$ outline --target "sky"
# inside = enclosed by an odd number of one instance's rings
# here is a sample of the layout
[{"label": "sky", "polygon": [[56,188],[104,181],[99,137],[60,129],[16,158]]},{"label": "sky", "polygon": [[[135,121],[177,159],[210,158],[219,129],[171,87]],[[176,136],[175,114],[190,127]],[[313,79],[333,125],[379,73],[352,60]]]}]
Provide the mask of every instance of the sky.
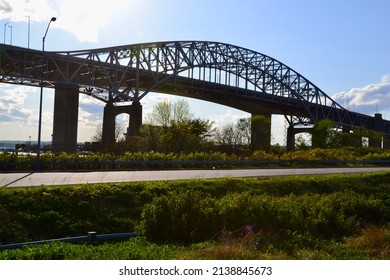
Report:
[{"label": "sky", "polygon": [[[190,40],[214,41],[236,45],[270,56],[284,63],[311,81],[347,109],[370,115],[381,112],[385,119],[390,119],[390,1],[386,0],[239,0],[163,0],[0,0],[0,39],[2,43],[42,50],[42,39],[50,19],[54,16],[58,19],[51,23],[45,42],[45,50],[56,51],[79,50],[157,41]],[[39,88],[9,85],[0,83],[0,140],[36,140],[38,135]],[[90,141],[102,121],[104,103],[85,95],[80,96],[78,141]],[[250,117],[247,113],[227,107],[186,98],[195,117],[212,120],[219,127],[243,117]],[[43,103],[42,140],[51,140],[53,121],[54,91],[45,88]],[[178,97],[150,92],[142,101],[145,117],[157,102],[166,101],[174,102]],[[272,143],[285,144],[285,124],[282,116],[272,116]],[[123,123],[127,119],[122,114],[117,120]]]}]

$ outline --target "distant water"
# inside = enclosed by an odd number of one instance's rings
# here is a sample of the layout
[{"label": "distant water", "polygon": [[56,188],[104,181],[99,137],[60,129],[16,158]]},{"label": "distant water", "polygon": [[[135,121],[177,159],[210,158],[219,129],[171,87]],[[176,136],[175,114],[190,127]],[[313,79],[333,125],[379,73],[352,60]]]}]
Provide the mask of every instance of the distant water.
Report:
[{"label": "distant water", "polygon": [[[3,150],[12,151],[15,149],[15,145],[20,144],[24,144],[28,147],[29,144],[32,146],[37,145],[37,141],[31,141],[30,144],[29,141],[17,140],[0,140],[0,150]],[[43,141],[41,142],[42,146],[49,144],[51,144],[51,141]]]}]

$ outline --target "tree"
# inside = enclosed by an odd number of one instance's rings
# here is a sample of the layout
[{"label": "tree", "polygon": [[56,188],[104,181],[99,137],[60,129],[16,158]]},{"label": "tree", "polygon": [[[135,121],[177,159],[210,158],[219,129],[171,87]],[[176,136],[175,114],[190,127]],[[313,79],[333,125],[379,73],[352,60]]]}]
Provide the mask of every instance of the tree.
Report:
[{"label": "tree", "polygon": [[163,134],[163,130],[162,126],[158,126],[149,124],[146,123],[141,126],[140,131],[141,134],[145,141],[145,149],[148,151],[154,150],[155,151],[162,151],[163,149],[163,144],[162,146],[161,139]]},{"label": "tree", "polygon": [[251,118],[241,118],[234,124],[227,124],[221,128],[215,131],[215,139],[220,148],[228,152],[232,152],[242,147],[249,147],[251,143]]},{"label": "tree", "polygon": [[160,126],[164,128],[168,127],[172,119],[172,104],[167,101],[163,101],[153,106],[153,110],[152,111],[146,118],[146,123],[153,125]]},{"label": "tree", "polygon": [[167,101],[160,102],[154,106],[152,111],[146,118],[146,122],[141,129],[141,133],[146,139],[146,144],[150,149],[165,152],[185,152],[194,151],[198,149],[202,149],[202,145],[206,143],[211,134],[213,124],[207,120],[194,119],[189,106],[185,100],[179,100],[174,103],[170,103]]},{"label": "tree", "polygon": [[[95,134],[91,137],[91,141],[94,142],[102,142],[103,132],[102,124],[96,127],[96,129]],[[125,126],[126,125],[115,122],[115,141],[118,141],[121,137],[123,134],[124,129],[125,131]]]},{"label": "tree", "polygon": [[189,103],[182,99],[181,99],[173,103],[168,102],[170,101],[165,101],[155,104],[152,111],[146,118],[146,123],[154,125],[161,126],[165,129],[173,122],[178,122],[189,119],[193,118],[193,114],[190,111]]},{"label": "tree", "polygon": [[193,114],[191,113],[189,104],[185,100],[181,99],[172,104],[173,117],[172,121],[179,122],[181,122],[187,120],[193,119]]},{"label": "tree", "polygon": [[251,142],[251,118],[240,118],[237,123],[236,126],[241,139],[241,144],[244,145],[250,146]]},{"label": "tree", "polygon": [[312,147],[321,148],[334,148],[341,147],[342,140],[342,136],[341,133],[338,128],[333,121],[329,120],[330,119],[326,119],[320,121],[314,125],[312,133]]},{"label": "tree", "polygon": [[205,146],[211,134],[213,123],[207,120],[195,119],[185,119],[181,121],[172,121],[170,126],[168,130],[163,134],[162,141],[163,146],[167,148],[170,152],[191,152],[195,151],[200,150]]},{"label": "tree", "polygon": [[301,150],[305,150],[309,149],[310,145],[310,144],[306,138],[302,135],[298,135],[295,140],[295,145],[297,149]]},{"label": "tree", "polygon": [[383,134],[375,131],[360,127],[354,127],[353,129],[353,133],[350,133],[349,139],[353,139],[348,142],[352,144],[352,146],[361,147],[372,147],[381,148],[382,146],[382,142]]},{"label": "tree", "polygon": [[365,135],[368,139],[368,146],[371,147],[381,148],[382,146],[383,133],[378,132],[371,130],[366,129],[365,131]]},{"label": "tree", "polygon": [[215,131],[215,139],[217,143],[217,144],[223,151],[228,152],[232,152],[242,145],[241,139],[242,141],[241,137],[237,128],[238,127],[231,123],[227,124],[221,128],[220,128]]}]

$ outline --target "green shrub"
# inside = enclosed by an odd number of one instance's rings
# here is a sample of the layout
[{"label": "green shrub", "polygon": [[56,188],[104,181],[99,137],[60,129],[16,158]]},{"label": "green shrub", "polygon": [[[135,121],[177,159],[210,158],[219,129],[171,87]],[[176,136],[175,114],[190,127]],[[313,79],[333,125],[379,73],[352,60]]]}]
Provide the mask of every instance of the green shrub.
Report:
[{"label": "green shrub", "polygon": [[248,192],[228,194],[219,199],[209,197],[200,192],[184,191],[158,197],[144,207],[138,232],[154,241],[165,242],[182,242],[186,243],[202,241],[217,237],[223,232],[233,232],[237,237],[246,224],[256,225],[257,230],[294,236],[309,236],[313,238],[338,239],[358,232],[362,225],[389,221],[390,210],[379,200],[349,191],[322,195],[318,194],[291,195],[280,197],[265,195],[254,195]]},{"label": "green shrub", "polygon": [[137,229],[140,234],[146,236],[152,240],[162,242],[168,241],[184,243],[197,242],[212,238],[215,233],[216,223],[215,200],[204,193],[197,191],[192,191],[188,190],[183,192],[173,192],[168,195],[157,197],[150,203],[144,206],[141,218],[141,222]]},{"label": "green shrub", "polygon": [[329,239],[339,239],[347,235],[355,233],[367,224],[390,223],[390,177],[388,172],[368,174],[298,177],[260,178],[227,178],[207,180],[188,180],[86,185],[59,187],[13,188],[0,188],[0,244],[82,235],[89,231],[101,233],[126,232],[133,231],[136,224],[140,232],[152,240],[179,242],[185,243],[216,239],[224,232],[234,234],[238,239],[245,224],[252,224],[280,235],[286,234],[286,238],[299,238],[308,236]]}]

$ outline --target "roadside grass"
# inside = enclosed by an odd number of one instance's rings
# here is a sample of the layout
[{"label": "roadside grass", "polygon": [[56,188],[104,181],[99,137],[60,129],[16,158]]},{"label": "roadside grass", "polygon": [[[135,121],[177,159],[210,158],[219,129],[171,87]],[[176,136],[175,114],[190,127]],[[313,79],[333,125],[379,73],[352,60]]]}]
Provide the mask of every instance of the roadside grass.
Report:
[{"label": "roadside grass", "polygon": [[[318,148],[298,150],[289,152],[273,150],[268,152],[261,150],[234,153],[214,152],[170,153],[165,153],[153,151],[132,152],[126,151],[119,154],[104,152],[87,154],[83,153],[62,153],[58,154],[46,153],[42,154],[40,160],[40,170],[65,170],[69,171],[74,170],[138,170],[161,169],[202,168],[265,167],[295,167],[340,166],[383,165],[388,165],[390,160],[390,151],[372,148],[361,148],[345,147],[343,148]],[[32,154],[25,154],[16,152],[12,153],[0,152],[0,171],[11,172],[30,171],[36,169],[36,156]]]},{"label": "roadside grass", "polygon": [[239,239],[227,239],[216,241],[208,241],[184,246],[175,244],[158,244],[150,242],[143,237],[132,238],[127,241],[107,243],[94,246],[83,244],[53,243],[43,245],[27,246],[19,249],[0,251],[0,259],[5,260],[168,260],[172,259],[181,260],[253,260],[257,259],[270,260],[373,260],[390,260],[390,229],[381,227],[371,227],[362,231],[359,235],[347,238],[342,242],[329,241],[316,248],[302,247],[297,246],[292,250],[282,250],[280,244],[269,243],[260,245],[244,243]]},{"label": "roadside grass", "polygon": [[[126,241],[100,243],[95,245],[56,243],[0,251],[0,259],[180,259],[390,259],[390,172],[385,172],[362,174],[310,176],[305,177],[253,178],[233,178],[127,183],[25,188],[0,188],[0,244],[5,244],[83,235],[95,230],[98,234],[137,231],[139,236]],[[256,226],[257,230],[243,236],[247,224]]]}]

